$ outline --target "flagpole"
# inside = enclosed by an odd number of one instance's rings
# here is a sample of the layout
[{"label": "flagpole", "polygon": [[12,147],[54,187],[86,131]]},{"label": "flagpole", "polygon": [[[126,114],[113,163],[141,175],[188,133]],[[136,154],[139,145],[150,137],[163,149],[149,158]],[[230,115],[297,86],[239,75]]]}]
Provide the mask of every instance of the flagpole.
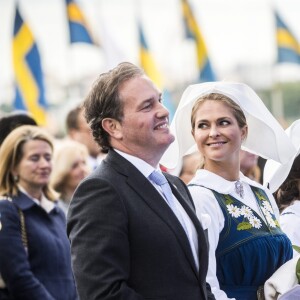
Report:
[{"label": "flagpole", "polygon": [[281,122],[282,121],[284,120],[284,109],[283,94],[282,89],[280,83],[276,82],[275,83],[273,79],[273,84],[271,96],[272,98],[272,110],[273,114],[277,120]]},{"label": "flagpole", "polygon": [[274,61],[272,70],[273,69],[271,73],[273,78],[272,79],[271,100],[271,109],[274,116],[278,121],[282,122],[284,119],[284,110],[283,95],[282,88],[280,82],[280,77],[278,81],[279,74],[278,71],[278,40],[277,33],[278,29],[277,22],[277,14],[276,16],[277,11],[275,7],[271,4],[271,10],[273,13],[274,18],[275,16],[275,27],[274,25],[275,31],[275,44],[276,50],[277,48],[275,63]]}]

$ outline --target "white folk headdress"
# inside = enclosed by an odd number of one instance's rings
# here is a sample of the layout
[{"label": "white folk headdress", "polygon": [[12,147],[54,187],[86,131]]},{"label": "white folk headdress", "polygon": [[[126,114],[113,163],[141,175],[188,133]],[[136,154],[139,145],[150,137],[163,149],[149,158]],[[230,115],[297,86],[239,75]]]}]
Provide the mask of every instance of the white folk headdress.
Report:
[{"label": "white folk headdress", "polygon": [[290,171],[292,166],[295,159],[300,153],[300,118],[294,122],[286,129],[286,133],[290,138],[293,144],[297,151],[287,162],[282,164],[273,160],[269,159],[266,163],[264,168],[263,177],[263,182],[266,187],[267,185],[273,194],[286,179]]},{"label": "white folk headdress", "polygon": [[250,87],[243,83],[225,82],[207,82],[198,84],[190,85],[184,92],[182,96],[170,127],[171,131],[175,136],[175,140],[169,147],[161,159],[160,163],[170,169],[174,169],[181,160],[183,156],[197,150],[196,145],[193,137],[191,133],[191,115],[192,109],[196,101],[202,96],[212,93],[217,93],[222,94],[228,97],[241,107],[246,117],[248,126],[248,135],[241,148],[267,159],[272,159],[281,163],[287,163],[294,154],[296,150],[282,127],[269,111],[259,97]]}]

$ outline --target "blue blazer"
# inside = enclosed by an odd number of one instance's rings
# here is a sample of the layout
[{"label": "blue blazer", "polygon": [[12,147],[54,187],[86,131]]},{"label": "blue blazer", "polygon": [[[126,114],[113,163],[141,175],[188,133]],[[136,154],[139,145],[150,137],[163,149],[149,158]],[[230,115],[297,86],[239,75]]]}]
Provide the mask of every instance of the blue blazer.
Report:
[{"label": "blue blazer", "polygon": [[[28,197],[24,193],[19,192],[18,196],[12,198],[15,205],[7,200],[0,200],[0,219],[2,226],[0,233],[0,272],[10,292],[14,299],[31,300],[72,300],[77,299],[76,290],[71,268],[70,248],[66,233],[64,214],[57,206],[48,214]],[[28,255],[25,250],[21,238],[21,227],[19,214],[16,206],[20,208],[24,213],[28,242]]]}]

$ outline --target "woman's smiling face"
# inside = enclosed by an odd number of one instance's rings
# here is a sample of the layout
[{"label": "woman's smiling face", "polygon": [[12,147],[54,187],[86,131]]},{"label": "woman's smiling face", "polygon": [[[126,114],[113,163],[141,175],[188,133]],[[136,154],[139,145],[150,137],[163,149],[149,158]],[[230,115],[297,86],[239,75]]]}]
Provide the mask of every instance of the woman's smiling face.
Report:
[{"label": "woman's smiling face", "polygon": [[198,107],[197,111],[195,113],[195,121],[193,130],[193,134],[199,150],[205,158],[205,164],[209,163],[209,161],[219,161],[225,162],[233,159],[239,161],[239,153],[242,141],[246,137],[247,131],[247,127],[240,128],[231,108],[227,104],[222,101],[216,101],[204,100]]}]

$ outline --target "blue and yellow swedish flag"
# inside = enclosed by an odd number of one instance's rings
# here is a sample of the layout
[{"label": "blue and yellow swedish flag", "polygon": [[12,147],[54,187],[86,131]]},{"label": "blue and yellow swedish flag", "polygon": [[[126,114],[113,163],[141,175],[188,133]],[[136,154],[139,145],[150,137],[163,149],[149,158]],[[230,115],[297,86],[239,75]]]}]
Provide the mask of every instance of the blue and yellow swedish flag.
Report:
[{"label": "blue and yellow swedish flag", "polygon": [[300,45],[299,43],[288,27],[283,21],[282,19],[277,12],[275,12],[276,22],[276,31],[277,51],[278,49],[277,57],[277,61],[278,63],[282,63],[287,62],[300,64]]},{"label": "blue and yellow swedish flag", "polygon": [[156,85],[161,91],[162,89],[162,96],[164,105],[166,106],[169,112],[169,120],[171,121],[174,115],[176,107],[175,106],[171,98],[171,94],[168,90],[164,88],[163,78],[159,71],[157,67],[154,59],[149,50],[148,44],[145,37],[144,33],[140,24],[139,25],[139,29],[140,51],[140,62],[141,66],[144,70],[147,75]]},{"label": "blue and yellow swedish flag", "polygon": [[191,7],[187,0],[181,0],[182,9],[184,25],[185,32],[186,38],[192,39],[196,42],[197,60],[197,65],[199,72],[199,81],[202,82],[211,81],[215,81],[216,77],[211,65],[208,55],[207,49],[201,32],[194,15]]},{"label": "blue and yellow swedish flag", "polygon": [[93,44],[97,44],[95,40],[92,37],[91,33],[85,20],[84,16],[79,7],[74,0],[66,0],[67,14],[69,27],[70,37],[70,43],[77,43],[79,42]]},{"label": "blue and yellow swedish flag", "polygon": [[16,10],[14,26],[12,50],[13,54],[13,66],[15,75],[16,89],[14,104],[15,109],[29,111],[40,126],[46,124],[46,111],[47,105],[45,97],[45,93],[41,63],[39,52],[33,36],[27,24],[23,20],[20,14],[18,7],[16,7]]}]

